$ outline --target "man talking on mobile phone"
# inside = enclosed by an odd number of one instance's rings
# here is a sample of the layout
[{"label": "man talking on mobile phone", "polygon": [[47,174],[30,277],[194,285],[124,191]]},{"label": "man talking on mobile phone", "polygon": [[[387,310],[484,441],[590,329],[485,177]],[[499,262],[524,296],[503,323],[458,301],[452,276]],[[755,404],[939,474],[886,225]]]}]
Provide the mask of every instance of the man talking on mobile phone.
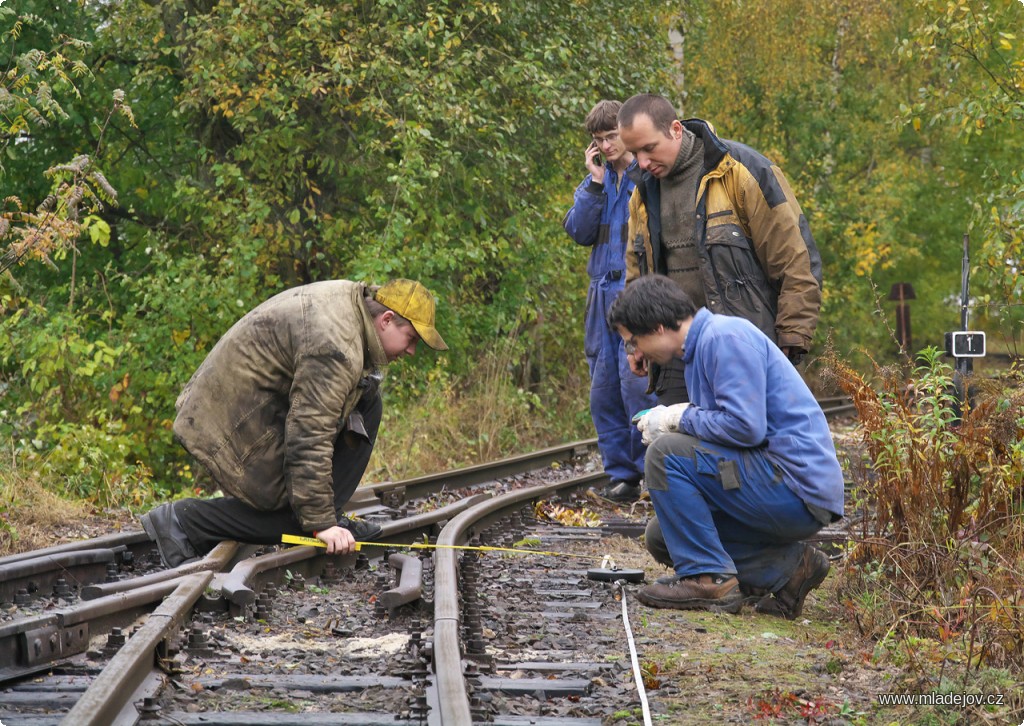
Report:
[{"label": "man talking on mobile phone", "polygon": [[617,118],[621,102],[603,99],[595,105],[585,119],[584,126],[591,140],[584,153],[584,163],[588,172],[575,191],[574,203],[563,219],[563,228],[576,243],[591,249],[587,269],[589,284],[585,317],[585,350],[591,378],[590,406],[604,468],[611,481],[602,496],[620,502],[631,502],[639,499],[643,474],[644,448],[640,435],[630,421],[635,412],[654,405],[654,397],[646,393],[646,383],[631,373],[621,338],[607,327],[606,320],[608,309],[625,284],[625,262],[629,200],[635,185],[626,173],[637,166],[633,154],[626,150],[619,136]]}]

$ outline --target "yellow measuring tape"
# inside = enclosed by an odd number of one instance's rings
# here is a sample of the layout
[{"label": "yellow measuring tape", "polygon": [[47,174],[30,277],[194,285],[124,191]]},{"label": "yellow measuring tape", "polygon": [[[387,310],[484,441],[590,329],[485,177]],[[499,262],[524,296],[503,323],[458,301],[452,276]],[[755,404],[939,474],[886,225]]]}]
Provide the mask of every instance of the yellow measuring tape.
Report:
[{"label": "yellow measuring tape", "polygon": [[[422,549],[449,549],[494,552],[505,552],[521,554],[546,555],[582,558],[587,559],[601,559],[601,557],[591,555],[550,551],[484,546],[452,545],[416,543],[355,542],[356,552],[365,546]],[[327,544],[318,539],[296,535],[282,534],[282,543],[326,548]]]}]

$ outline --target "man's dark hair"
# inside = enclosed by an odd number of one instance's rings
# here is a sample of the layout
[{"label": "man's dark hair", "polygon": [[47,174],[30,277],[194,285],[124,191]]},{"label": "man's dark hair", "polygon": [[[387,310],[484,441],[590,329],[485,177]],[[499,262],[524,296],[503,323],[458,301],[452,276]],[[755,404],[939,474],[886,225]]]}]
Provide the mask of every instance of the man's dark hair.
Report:
[{"label": "man's dark hair", "polygon": [[608,324],[613,330],[620,326],[637,335],[651,334],[660,326],[673,330],[678,330],[681,322],[696,314],[696,308],[692,300],[676,283],[666,276],[652,274],[642,276],[631,283],[619,294],[610,307],[607,317]]},{"label": "man's dark hair", "polygon": [[615,130],[617,127],[617,115],[622,103],[614,100],[601,100],[592,108],[585,119],[584,124],[587,133],[591,135]]},{"label": "man's dark hair", "polygon": [[618,126],[628,128],[632,126],[637,115],[642,114],[647,115],[652,121],[654,127],[666,135],[670,135],[673,121],[677,120],[677,112],[670,102],[662,96],[651,94],[637,94],[628,99],[619,109],[617,119]]}]

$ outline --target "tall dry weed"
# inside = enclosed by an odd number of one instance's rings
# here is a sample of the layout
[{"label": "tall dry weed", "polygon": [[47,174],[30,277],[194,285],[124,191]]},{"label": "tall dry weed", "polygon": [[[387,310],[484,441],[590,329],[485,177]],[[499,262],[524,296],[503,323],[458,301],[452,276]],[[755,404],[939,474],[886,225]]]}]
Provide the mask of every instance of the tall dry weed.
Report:
[{"label": "tall dry weed", "polygon": [[856,482],[861,496],[856,505],[865,515],[853,535],[839,594],[864,633],[888,643],[937,643],[927,660],[962,665],[967,673],[982,666],[1024,666],[1024,488],[1024,374],[1015,369],[999,380],[968,380],[971,397],[962,406],[952,369],[936,350],[924,351],[909,379],[900,368],[875,366],[876,380],[870,382],[830,351],[823,357],[824,375],[854,400],[858,413],[864,464]]},{"label": "tall dry weed", "polygon": [[83,503],[69,500],[54,493],[53,488],[20,469],[13,447],[8,447],[0,456],[0,556],[47,546],[54,544],[54,531],[85,516],[88,507]]}]

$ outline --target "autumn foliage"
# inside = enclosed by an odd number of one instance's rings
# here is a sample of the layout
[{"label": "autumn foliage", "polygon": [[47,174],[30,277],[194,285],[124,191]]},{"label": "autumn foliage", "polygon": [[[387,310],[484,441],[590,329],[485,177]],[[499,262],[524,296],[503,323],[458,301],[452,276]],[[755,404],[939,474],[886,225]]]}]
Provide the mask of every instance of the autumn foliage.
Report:
[{"label": "autumn foliage", "polygon": [[983,666],[1024,666],[1024,580],[1018,567],[1024,553],[1024,393],[1021,370],[1015,369],[1001,380],[960,380],[935,350],[925,351],[909,380],[899,367],[878,367],[870,381],[831,354],[827,356],[828,375],[854,400],[858,413],[863,457],[849,463],[861,497],[858,503],[863,517],[854,528],[840,595],[862,631],[893,647],[931,642],[933,647],[908,649],[923,658],[949,662],[969,670]]}]

